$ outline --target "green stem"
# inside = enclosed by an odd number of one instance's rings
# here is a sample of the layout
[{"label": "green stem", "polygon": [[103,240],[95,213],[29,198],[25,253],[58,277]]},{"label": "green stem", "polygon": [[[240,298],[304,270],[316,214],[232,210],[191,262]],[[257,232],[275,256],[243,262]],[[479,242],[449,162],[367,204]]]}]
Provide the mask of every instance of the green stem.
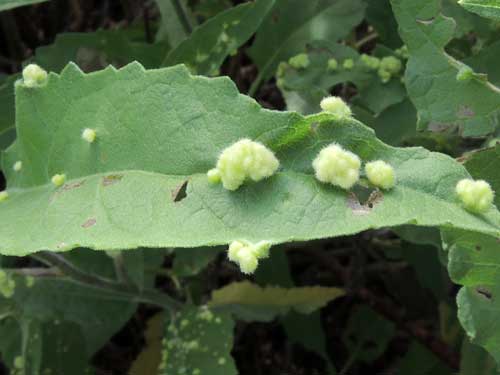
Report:
[{"label": "green stem", "polygon": [[171,0],[172,4],[179,19],[184,29],[184,30],[188,35],[192,33],[192,27],[186,14],[183,6],[182,5],[180,0]]},{"label": "green stem", "polygon": [[368,35],[361,39],[355,43],[355,48],[358,49],[364,45],[365,44],[377,38],[378,38],[379,35],[375,32],[373,33]]},{"label": "green stem", "polygon": [[44,251],[33,255],[33,257],[46,264],[57,267],[61,272],[75,281],[84,285],[97,288],[97,289],[106,290],[128,298],[136,302],[141,302],[156,305],[169,310],[177,310],[182,307],[182,303],[177,301],[169,296],[153,289],[138,290],[135,286],[131,286],[113,281],[109,279],[94,275],[89,274],[78,268],[67,260],[62,256],[52,252]]},{"label": "green stem", "polygon": [[259,72],[256,78],[253,82],[248,92],[248,96],[253,97],[254,97],[258,90],[263,80],[263,74],[260,72]]},{"label": "green stem", "polygon": [[351,368],[352,366],[355,362],[357,358],[359,352],[361,348],[361,343],[359,343],[356,347],[352,354],[349,357],[347,361],[342,369],[339,374],[340,375],[346,375]]}]

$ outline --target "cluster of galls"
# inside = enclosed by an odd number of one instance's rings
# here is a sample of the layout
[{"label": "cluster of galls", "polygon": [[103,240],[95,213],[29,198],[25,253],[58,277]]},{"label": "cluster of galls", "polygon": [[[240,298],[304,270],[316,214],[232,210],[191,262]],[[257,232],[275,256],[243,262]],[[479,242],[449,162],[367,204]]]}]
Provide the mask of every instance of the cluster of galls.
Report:
[{"label": "cluster of galls", "polygon": [[[207,173],[208,178],[211,183],[222,183],[227,190],[236,190],[248,179],[259,181],[272,175],[279,169],[279,161],[270,149],[260,143],[246,139],[242,139],[223,150],[219,157],[216,167]],[[322,149],[312,163],[316,179],[324,183],[328,183],[343,189],[351,189],[360,179],[362,162],[359,156],[352,152],[344,149],[340,144],[332,143]],[[456,193],[466,209],[472,212],[481,213],[487,211],[492,205],[494,194],[489,184],[484,181],[476,181],[468,179],[460,180],[456,187]],[[259,260],[268,256],[270,242],[264,241],[254,244],[247,241],[233,241],[229,247],[228,256],[230,260],[236,262],[243,273],[253,273],[257,267]],[[364,169],[365,176],[372,186],[386,190],[392,189],[396,183],[396,174],[394,168],[384,160],[375,160],[366,163]],[[322,110],[340,120],[352,117],[351,108],[339,97],[327,97],[322,100],[320,105]]]},{"label": "cluster of galls", "polygon": [[[358,64],[363,69],[376,72],[383,84],[389,82],[393,77],[397,77],[400,73],[403,67],[402,59],[408,59],[409,55],[406,46],[403,46],[395,51],[395,56],[388,56],[380,58],[366,54],[362,54],[357,62],[352,58],[347,58],[340,62],[334,58],[330,58],[327,63],[327,72],[333,72],[338,70],[341,68],[345,70],[351,70]],[[301,53],[290,58],[287,63],[283,62],[278,66],[277,76],[280,83],[287,65],[297,70],[302,70],[307,68],[310,64],[309,56],[305,53]]]}]

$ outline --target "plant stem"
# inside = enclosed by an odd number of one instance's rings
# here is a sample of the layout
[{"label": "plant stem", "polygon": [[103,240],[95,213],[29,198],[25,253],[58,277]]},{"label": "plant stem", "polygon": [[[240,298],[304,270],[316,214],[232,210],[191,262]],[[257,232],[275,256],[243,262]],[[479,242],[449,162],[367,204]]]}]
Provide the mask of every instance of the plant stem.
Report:
[{"label": "plant stem", "polygon": [[47,251],[43,251],[33,255],[33,257],[46,264],[57,267],[61,272],[76,282],[103,290],[107,290],[131,299],[137,302],[141,302],[156,305],[169,310],[177,310],[182,307],[182,303],[177,301],[169,296],[165,294],[152,289],[139,290],[135,287],[116,282],[112,280],[98,276],[89,274],[74,265],[59,254]]},{"label": "plant stem", "polygon": [[352,354],[349,357],[347,361],[344,365],[342,369],[339,373],[339,375],[346,375],[351,368],[352,366],[355,362],[357,358],[359,352],[361,348],[361,341],[356,347]]},{"label": "plant stem", "polygon": [[263,79],[263,76],[260,71],[250,87],[248,92],[248,96],[253,97],[255,97],[254,96],[258,90],[261,84]]},{"label": "plant stem", "polygon": [[134,285],[134,283],[131,279],[127,271],[124,261],[123,253],[120,251],[121,252],[116,252],[112,257],[115,269],[115,271],[118,281],[121,283],[129,285]]},{"label": "plant stem", "polygon": [[379,35],[375,32],[373,33],[368,35],[361,39],[355,43],[355,48],[358,49],[364,45],[364,44],[368,43],[373,40],[377,38],[378,38]]},{"label": "plant stem", "polygon": [[181,4],[181,0],[171,0],[172,4],[179,19],[184,29],[184,30],[188,35],[192,33],[192,28],[188,18],[185,12],[183,5]]}]

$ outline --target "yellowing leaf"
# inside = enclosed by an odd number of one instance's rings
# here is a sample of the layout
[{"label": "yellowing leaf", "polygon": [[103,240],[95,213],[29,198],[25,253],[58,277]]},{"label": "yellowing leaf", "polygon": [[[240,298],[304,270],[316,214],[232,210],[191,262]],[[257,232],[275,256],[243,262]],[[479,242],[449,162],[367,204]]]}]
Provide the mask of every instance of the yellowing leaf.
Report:
[{"label": "yellowing leaf", "polygon": [[269,287],[262,288],[247,281],[231,284],[221,289],[214,291],[209,306],[215,309],[221,309],[233,312],[240,318],[250,320],[262,320],[266,321],[271,320],[278,315],[282,315],[292,310],[306,314],[310,313],[324,306],[329,302],[346,294],[342,289],[330,287],[299,287],[295,288]]}]

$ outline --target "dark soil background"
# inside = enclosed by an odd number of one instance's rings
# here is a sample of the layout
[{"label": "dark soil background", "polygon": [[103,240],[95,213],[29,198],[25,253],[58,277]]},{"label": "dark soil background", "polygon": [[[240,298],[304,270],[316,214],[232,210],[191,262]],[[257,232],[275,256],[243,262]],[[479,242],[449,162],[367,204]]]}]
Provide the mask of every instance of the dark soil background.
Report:
[{"label": "dark soil background", "polygon": [[[459,358],[455,348],[449,347],[440,337],[439,316],[437,302],[431,292],[421,286],[415,271],[408,263],[397,257],[388,256],[388,249],[401,248],[407,245],[390,231],[365,232],[352,237],[316,242],[279,249],[286,252],[294,283],[300,286],[339,286],[347,289],[347,295],[330,304],[320,312],[329,354],[338,369],[342,369],[349,360],[350,354],[343,342],[347,321],[353,309],[360,305],[368,305],[397,326],[397,333],[380,357],[372,363],[356,361],[350,367],[348,374],[398,374],[397,363],[406,353],[411,342],[415,340],[421,343],[451,368],[458,369]],[[153,1],[125,0],[54,0],[45,3],[0,13],[0,73],[9,74],[21,71],[23,61],[29,58],[39,46],[51,44],[58,33],[104,29],[117,29],[135,23],[143,23],[145,39],[151,41],[160,16]],[[237,323],[233,354],[241,375],[320,375],[326,373],[325,361],[319,355],[288,339],[282,323],[278,320],[270,323]],[[92,359],[98,374],[125,374],[144,346],[144,332],[147,322],[158,310],[149,306],[141,306],[131,320]],[[212,290],[242,278],[241,273],[221,255],[195,280],[185,281],[199,284],[203,296],[208,297]],[[242,47],[239,52],[224,63],[220,74],[230,76],[244,94],[258,73]],[[284,102],[274,82],[270,81],[262,86],[256,98],[265,108],[284,109]],[[169,293],[176,294],[168,277],[158,277],[157,286]],[[453,299],[456,289],[450,282],[445,292]],[[171,268],[172,258],[165,259],[164,268]],[[358,31],[361,38],[366,29],[366,25],[361,25]],[[0,374],[8,373],[0,364]],[[265,276],[256,281],[265,281]]]}]

